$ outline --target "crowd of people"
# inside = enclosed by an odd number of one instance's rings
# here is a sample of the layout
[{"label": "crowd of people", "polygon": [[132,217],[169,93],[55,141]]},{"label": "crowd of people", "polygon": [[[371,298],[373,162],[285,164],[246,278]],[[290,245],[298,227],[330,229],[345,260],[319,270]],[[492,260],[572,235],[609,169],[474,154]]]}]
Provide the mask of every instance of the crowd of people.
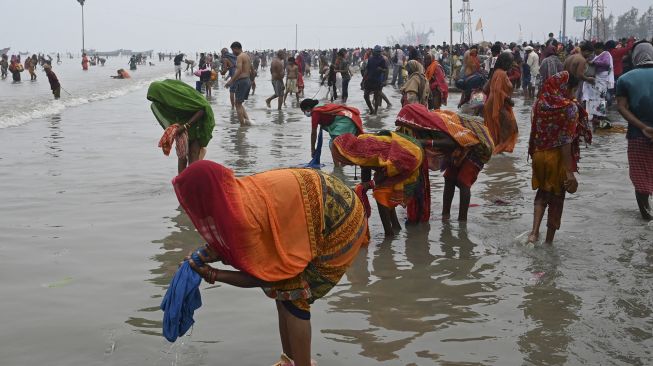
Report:
[{"label": "crowd of people", "polygon": [[[512,154],[520,132],[513,110],[517,96],[533,103],[528,149],[532,169],[533,223],[527,241],[540,243],[540,225],[547,214],[545,243],[552,244],[561,224],[565,197],[578,191],[576,176],[583,144],[590,145],[595,129],[612,127],[607,113],[616,100],[617,110],[626,121],[630,177],[642,219],[651,220],[650,196],[653,192],[653,45],[645,40],[626,39],[615,41],[558,42],[552,35],[544,43],[486,43],[474,45],[404,46],[322,50],[245,51],[238,41],[218,52],[196,53],[197,63],[183,53],[158,55],[173,62],[176,79],[152,82],[147,93],[153,114],[165,130],[159,144],[167,156],[175,145],[179,174],[173,181],[176,197],[207,244],[186,258],[185,265],[209,283],[221,282],[240,287],[260,287],[277,302],[282,349],[295,365],[311,365],[310,304],[327,294],[338,282],[370,236],[367,222],[372,210],[367,194],[371,189],[385,235],[396,235],[402,228],[396,211],[399,206],[405,207],[408,226],[431,220],[431,171],[441,171],[444,182],[441,217],[449,221],[456,188],[459,192],[458,221],[467,221],[473,183],[487,163],[498,154]],[[256,78],[268,65],[274,94],[265,100],[269,109],[277,98],[276,109],[288,108],[288,95],[310,120],[312,166],[319,167],[323,131],[330,135],[329,147],[335,167],[353,165],[361,168],[361,182],[353,187],[318,169],[279,169],[239,178],[226,166],[203,160],[216,123],[210,100],[221,76],[241,126],[251,124],[245,103],[256,90]],[[356,70],[362,75],[360,84],[368,115],[376,115],[382,103],[393,104],[383,90],[387,86],[399,89],[401,109],[394,119],[395,129],[366,133],[360,110],[348,104],[350,82]],[[3,55],[0,64],[3,80],[10,72],[15,82],[26,69],[34,81],[36,67],[40,64],[47,75],[55,98],[60,98],[60,84],[48,59],[34,55],[21,62],[20,56]],[[317,69],[320,86],[326,85],[328,92],[325,102],[305,97],[305,78],[311,76],[311,69]],[[454,82],[461,95],[457,112],[440,108],[448,104],[449,86]],[[194,88],[182,81],[182,63],[188,72],[199,78]],[[147,59],[134,55],[129,61],[131,71]],[[82,55],[82,69],[102,61]],[[208,265],[220,261],[236,270],[221,270]],[[120,68],[114,78],[130,78],[126,70]],[[170,332],[170,328],[163,332],[171,339],[184,332]]]},{"label": "crowd of people", "polygon": [[[651,220],[650,196],[653,192],[653,46],[647,41],[624,40],[604,42],[560,43],[551,36],[544,44],[495,44],[446,46],[401,46],[358,49],[245,52],[238,41],[217,55],[200,55],[198,91],[176,79],[153,83],[147,93],[155,115],[165,129],[160,145],[168,154],[175,142],[179,159],[179,174],[173,182],[178,199],[206,243],[183,262],[208,283],[221,282],[240,287],[260,287],[277,302],[282,346],[285,356],[279,364],[310,365],[310,304],[334,287],[353,260],[356,252],[369,241],[367,218],[372,214],[367,192],[371,189],[385,234],[392,236],[402,229],[396,210],[399,205],[406,208],[407,226],[431,220],[430,171],[444,171],[442,220],[449,220],[455,189],[460,193],[458,220],[466,222],[472,187],[482,169],[495,155],[513,153],[519,132],[513,108],[517,96],[533,100],[528,149],[532,167],[532,187],[535,192],[533,222],[527,241],[540,243],[540,225],[547,214],[545,243],[552,244],[561,225],[565,196],[578,190],[576,175],[583,145],[591,144],[593,130],[610,127],[606,113],[615,95],[619,111],[628,124],[628,162],[642,219]],[[232,104],[242,125],[249,121],[243,104],[254,88],[257,71],[269,62],[274,94],[265,100],[269,109],[276,98],[278,110],[285,106],[288,94],[294,94],[299,108],[311,121],[311,166],[319,167],[323,130],[330,135],[329,149],[335,166],[353,165],[361,168],[361,182],[350,188],[336,177],[314,169],[281,169],[238,178],[230,169],[219,164],[201,160],[215,122],[200,88],[211,89],[218,73],[226,76]],[[349,82],[356,67],[362,75],[361,87],[369,115],[375,115],[383,102],[391,104],[382,89],[388,85],[401,89],[401,109],[395,118],[395,129],[365,133],[360,110],[347,104]],[[304,97],[304,78],[313,67],[318,69],[320,84],[329,86],[326,102]],[[441,109],[448,101],[448,78],[462,91],[456,112]],[[187,117],[187,123],[164,118],[165,113]],[[184,54],[178,54],[174,61],[178,79]],[[219,261],[236,269],[229,271],[208,266]],[[182,104],[170,97],[184,94]]]}]

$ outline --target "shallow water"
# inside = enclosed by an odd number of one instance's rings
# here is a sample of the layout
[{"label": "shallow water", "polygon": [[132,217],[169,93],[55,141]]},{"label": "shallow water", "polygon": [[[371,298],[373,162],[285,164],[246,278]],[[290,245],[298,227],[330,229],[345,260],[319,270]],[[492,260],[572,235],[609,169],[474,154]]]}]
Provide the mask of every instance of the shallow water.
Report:
[{"label": "shallow water", "polygon": [[[80,76],[81,70],[60,71],[62,86],[78,83],[81,95],[122,90],[116,94],[17,119],[6,112],[28,87],[36,90],[35,103],[50,105],[47,81],[41,72],[39,82],[19,86],[0,81],[0,137],[0,315],[0,365],[271,365],[280,353],[274,304],[258,290],[202,285],[203,305],[196,314],[192,334],[171,345],[161,336],[160,300],[181,257],[202,243],[187,217],[180,211],[169,181],[176,172],[176,158],[163,156],[156,145],[162,131],[151,114],[143,86],[167,72],[172,77],[171,64],[139,70],[131,81],[108,80],[113,64]],[[524,233],[530,229],[534,193],[530,188],[530,165],[526,158],[530,108],[519,99],[516,108],[522,133],[515,153],[494,157],[475,183],[468,224],[440,221],[442,179],[439,173],[431,173],[433,217],[429,225],[408,227],[393,239],[384,238],[376,212],[371,219],[372,242],[329,296],[315,304],[313,316],[313,354],[320,365],[527,365],[596,364],[645,365],[653,363],[653,227],[640,221],[628,175],[624,134],[598,134],[592,146],[582,151],[579,193],[568,196],[563,225],[552,248],[523,245]],[[298,109],[268,110],[263,100],[272,93],[268,74],[263,70],[256,93],[246,105],[256,125],[241,128],[228,104],[228,93],[222,88],[215,91],[213,101],[217,126],[206,158],[226,164],[242,175],[267,169],[302,164],[309,160],[309,121]],[[396,90],[384,89],[395,106],[364,120],[366,129],[392,128],[399,102]],[[351,104],[364,110],[358,77],[351,81]],[[307,82],[307,96],[326,94],[313,78]],[[354,169],[348,166],[342,174],[349,183],[354,183]],[[333,171],[328,151],[324,152],[325,171]],[[459,95],[453,94],[449,104],[454,106]]]}]

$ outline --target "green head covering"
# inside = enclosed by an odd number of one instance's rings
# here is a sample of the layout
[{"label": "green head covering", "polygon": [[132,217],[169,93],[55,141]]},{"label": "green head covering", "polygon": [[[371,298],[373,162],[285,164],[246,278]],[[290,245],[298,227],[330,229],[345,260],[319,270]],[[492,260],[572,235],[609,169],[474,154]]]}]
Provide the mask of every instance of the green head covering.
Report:
[{"label": "green head covering", "polygon": [[146,98],[152,102],[151,108],[158,121],[164,129],[173,124],[182,124],[187,122],[194,114],[200,110],[204,110],[204,115],[197,121],[193,125],[189,130],[189,141],[198,140],[201,147],[206,147],[211,139],[213,130],[215,126],[214,114],[210,105],[203,95],[198,92],[192,87],[181,81],[168,79],[168,80],[154,82],[149,86]]}]

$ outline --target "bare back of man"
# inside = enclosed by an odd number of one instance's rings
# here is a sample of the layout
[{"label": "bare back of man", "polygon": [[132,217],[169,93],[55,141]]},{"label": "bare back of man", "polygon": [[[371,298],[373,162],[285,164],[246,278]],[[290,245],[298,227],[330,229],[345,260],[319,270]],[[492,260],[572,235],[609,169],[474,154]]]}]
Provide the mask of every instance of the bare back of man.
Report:
[{"label": "bare back of man", "polygon": [[284,70],[282,58],[283,58],[283,53],[280,51],[270,64],[271,80],[275,94],[272,96],[266,99],[266,103],[269,109],[271,106],[270,104],[273,99],[278,98],[278,109],[280,110],[284,100],[284,90],[285,88],[283,80],[284,74]]},{"label": "bare back of man", "polygon": [[248,54],[244,52],[241,52],[237,57],[237,68],[241,71],[239,74],[237,79],[249,78],[250,76],[252,65],[251,60]]}]

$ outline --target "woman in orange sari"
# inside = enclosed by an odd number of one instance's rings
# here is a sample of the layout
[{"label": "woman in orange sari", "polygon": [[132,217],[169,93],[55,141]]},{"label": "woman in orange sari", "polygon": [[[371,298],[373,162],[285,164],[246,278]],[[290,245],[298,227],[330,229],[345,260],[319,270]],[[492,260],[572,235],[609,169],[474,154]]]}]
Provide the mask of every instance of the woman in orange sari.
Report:
[{"label": "woman in orange sari", "polygon": [[[368,245],[369,235],[363,205],[354,192],[337,178],[313,169],[279,169],[237,179],[231,170],[216,163],[204,160],[194,163],[172,181],[178,200],[207,244],[193,255],[186,258],[191,267],[209,283],[220,282],[243,288],[261,287],[268,297],[275,299],[279,318],[279,328],[283,352],[293,360],[296,366],[311,366],[311,347],[310,304],[327,294],[339,281],[353,261],[361,247]],[[206,264],[220,261],[231,266],[237,270],[219,270]]]},{"label": "woman in orange sari", "polygon": [[447,105],[448,93],[448,86],[445,77],[445,73],[443,68],[430,54],[426,54],[424,58],[425,67],[426,69],[425,76],[431,90],[428,109],[440,109],[442,104]]},{"label": "woman in orange sari", "polygon": [[494,154],[505,152],[512,152],[517,141],[518,133],[518,128],[512,107],[514,106],[514,102],[511,97],[513,89],[512,84],[509,79],[507,73],[512,67],[513,61],[513,57],[511,53],[504,52],[499,55],[495,65],[495,69],[491,79],[485,91],[488,96],[487,100],[484,106],[484,122],[489,130],[495,145]]},{"label": "woman in orange sari", "polygon": [[[342,165],[357,165],[361,167],[361,177],[362,183],[356,187],[356,191],[365,206],[368,217],[371,210],[368,203],[366,193],[368,189],[373,189],[373,195],[377,202],[381,220],[386,235],[393,235],[401,229],[395,209],[399,205],[406,206],[415,195],[420,185],[420,175],[424,154],[420,144],[413,138],[403,134],[384,130],[376,134],[363,134],[356,136],[350,133],[338,136],[333,140],[332,153],[334,158]],[[372,179],[372,170],[376,171]]]}]

